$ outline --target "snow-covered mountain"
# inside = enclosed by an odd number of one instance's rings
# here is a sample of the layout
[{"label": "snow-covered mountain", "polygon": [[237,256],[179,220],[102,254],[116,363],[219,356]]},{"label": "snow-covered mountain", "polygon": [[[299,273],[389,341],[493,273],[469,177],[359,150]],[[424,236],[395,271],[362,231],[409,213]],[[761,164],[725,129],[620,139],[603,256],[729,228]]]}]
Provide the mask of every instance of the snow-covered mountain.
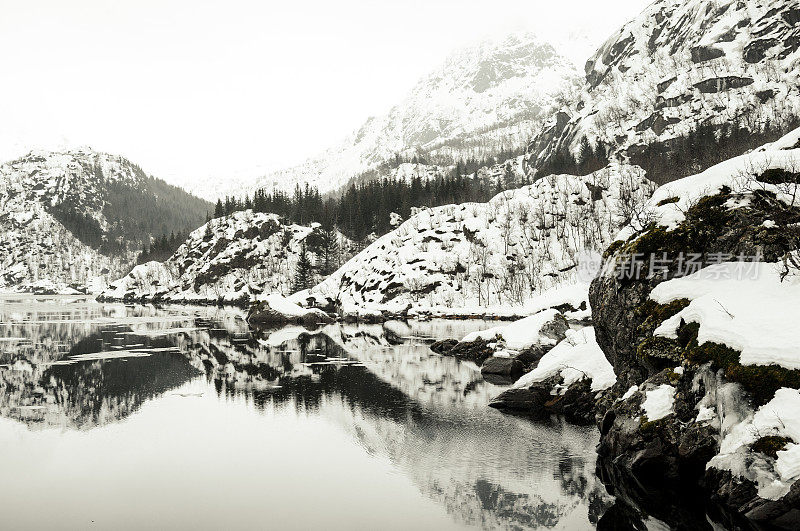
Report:
[{"label": "snow-covered mountain", "polygon": [[[213,219],[190,234],[186,242],[164,263],[152,261],[135,267],[128,275],[112,283],[101,295],[100,299],[119,300],[156,300],[182,302],[234,302],[251,301],[262,294],[278,293],[287,296],[292,290],[299,260],[304,246],[316,270],[311,272],[311,283],[320,281],[321,252],[314,252],[317,247],[309,236],[321,233],[320,225],[305,226],[290,224],[275,214],[255,213],[250,209],[224,217]],[[335,233],[335,250],[329,259],[334,269],[352,255],[352,243],[339,233]]]},{"label": "snow-covered mountain", "polygon": [[[568,151],[578,157],[583,138],[608,146],[622,158],[644,167],[659,181],[671,180],[752,148],[791,129],[800,115],[800,88],[797,83],[800,66],[800,4],[797,0],[766,0],[762,2],[746,2],[738,0],[658,0],[609,38],[586,64],[586,82],[572,104],[551,117],[547,127],[529,144],[528,165],[544,168]],[[670,173],[669,168],[689,149],[679,141],[705,126],[710,126],[713,148],[708,160]],[[692,141],[692,151],[702,151],[709,138]],[[731,138],[728,146],[720,134]],[[698,156],[689,152],[687,159]],[[737,136],[737,129],[746,132]]]},{"label": "snow-covered mountain", "polygon": [[95,152],[90,149],[77,149],[64,152],[32,152],[20,159],[0,165],[0,242],[0,287],[7,288],[44,281],[98,287],[108,278],[118,278],[144,244],[149,244],[150,237],[193,228],[201,223],[211,205],[161,181],[149,177],[136,165],[121,157]]},{"label": "snow-covered mountain", "polygon": [[268,174],[256,179],[236,179],[228,189],[221,189],[218,182],[198,183],[192,190],[202,197],[213,199],[226,194],[240,195],[261,187],[292,191],[297,184],[310,183],[324,193],[341,188],[350,179],[378,166],[398,154],[411,156],[418,152],[480,156],[494,153],[505,147],[524,145],[540,125],[541,121],[562,94],[578,84],[580,77],[574,66],[550,45],[529,34],[519,33],[499,39],[485,41],[455,52],[437,69],[419,81],[405,98],[384,115],[370,118],[340,144],[296,166]]},{"label": "snow-covered mountain", "polygon": [[[542,292],[580,281],[578,263],[586,250],[602,251],[620,228],[627,223],[654,188],[639,168],[616,164],[584,177],[566,175],[550,176],[516,190],[503,192],[487,203],[468,203],[421,210],[393,231],[380,238],[307,294],[308,300],[323,306],[335,305],[345,312],[402,311],[411,306],[414,311],[429,311],[447,314],[466,313],[527,312],[526,304]],[[582,295],[568,291],[561,293],[571,300]],[[299,294],[297,301],[305,298],[306,294]]]}]

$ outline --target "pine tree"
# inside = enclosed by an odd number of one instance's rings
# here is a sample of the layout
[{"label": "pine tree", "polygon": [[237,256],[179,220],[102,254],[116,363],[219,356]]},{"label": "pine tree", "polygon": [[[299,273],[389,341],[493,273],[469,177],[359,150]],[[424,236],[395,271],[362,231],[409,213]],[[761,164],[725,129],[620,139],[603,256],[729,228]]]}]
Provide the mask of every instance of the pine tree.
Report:
[{"label": "pine tree", "polygon": [[301,250],[296,268],[293,286],[293,293],[307,289],[312,288],[313,280],[312,264],[309,258],[305,242],[304,241]]},{"label": "pine tree", "polygon": [[219,218],[224,216],[225,215],[224,211],[224,207],[222,202],[220,198],[218,200],[215,207],[214,214],[214,218]]}]

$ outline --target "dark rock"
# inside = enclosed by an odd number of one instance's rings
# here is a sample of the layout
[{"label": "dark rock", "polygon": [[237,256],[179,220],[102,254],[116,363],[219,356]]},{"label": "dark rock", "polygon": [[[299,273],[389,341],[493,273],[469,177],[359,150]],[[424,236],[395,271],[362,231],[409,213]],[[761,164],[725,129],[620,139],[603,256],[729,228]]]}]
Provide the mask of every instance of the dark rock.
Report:
[{"label": "dark rock", "polygon": [[524,411],[533,414],[544,414],[544,404],[551,399],[550,389],[543,385],[534,385],[529,388],[512,388],[505,391],[489,403],[489,406],[501,410],[507,410]]},{"label": "dark rock", "polygon": [[446,354],[461,359],[472,361],[480,365],[488,358],[494,354],[494,348],[490,347],[487,341],[479,338],[471,342],[459,342]]},{"label": "dark rock", "polygon": [[749,63],[757,63],[762,61],[766,56],[766,51],[778,44],[778,40],[774,38],[768,38],[764,39],[760,39],[752,41],[743,49],[743,56],[744,60]]},{"label": "dark rock", "polygon": [[554,390],[558,388],[563,381],[559,375],[533,384],[527,388],[514,388],[506,390],[490,402],[488,406],[501,410],[523,413],[536,417],[554,414],[563,415],[569,420],[578,423],[590,423],[594,421],[594,394],[591,390],[591,380],[585,379],[570,385],[563,394],[554,394]]},{"label": "dark rock", "polygon": [[661,82],[657,85],[657,90],[659,94],[662,93],[677,80],[677,77],[673,77],[671,78]]},{"label": "dark rock", "polygon": [[775,91],[772,89],[765,90],[756,92],[756,95],[759,99],[761,103],[765,103],[771,99],[775,96]]},{"label": "dark rock", "polygon": [[454,339],[444,339],[444,340],[433,342],[429,347],[432,351],[438,354],[447,354],[454,347],[458,344],[458,341]]},{"label": "dark rock", "polygon": [[724,77],[712,78],[704,80],[693,85],[703,93],[716,93],[748,86],[754,83],[753,79],[748,77],[730,76],[726,76]]},{"label": "dark rock", "polygon": [[484,377],[491,376],[499,376],[515,380],[523,374],[524,370],[524,366],[522,362],[514,358],[492,356],[486,359],[481,366],[481,372]]},{"label": "dark rock", "polygon": [[519,352],[515,358],[521,362],[527,367],[535,367],[544,355],[552,349],[553,345],[534,345]]},{"label": "dark rock", "polygon": [[[597,400],[597,421],[601,436],[598,452],[598,470],[609,488],[657,517],[666,513],[671,524],[677,521],[695,521],[695,511],[674,517],[660,508],[649,492],[655,489],[663,490],[662,500],[678,496],[690,486],[703,487],[696,498],[719,504],[725,521],[736,523],[742,514],[751,520],[742,527],[753,527],[752,522],[789,529],[797,528],[800,511],[800,483],[796,483],[791,492],[778,501],[760,499],[752,482],[706,466],[719,449],[720,430],[715,425],[695,422],[698,403],[706,391],[704,371],[723,382],[732,376],[720,367],[704,368],[695,365],[686,350],[692,338],[689,325],[682,327],[677,340],[653,337],[653,330],[675,309],[653,304],[648,295],[663,279],[641,277],[633,280],[599,277],[592,282],[589,295],[597,342],[613,365],[619,382]],[[798,244],[793,236],[757,229],[764,219],[776,219],[782,227],[800,221],[800,209],[786,209],[769,194],[755,193],[747,196],[751,202],[747,207],[732,209],[725,208],[726,201],[740,197],[724,188],[719,194],[704,198],[687,212],[685,221],[673,230],[651,229],[632,239],[610,256],[632,252],[657,255],[696,252],[706,256],[710,253],[752,256],[760,253],[763,261],[774,261]],[[644,392],[666,383],[676,387],[674,413],[655,421],[646,420],[641,409]],[[771,171],[757,177],[766,181],[794,181],[797,177],[790,172]],[[634,383],[641,389],[622,401],[621,396]],[[684,375],[676,374],[671,368],[681,364]],[[700,383],[696,388],[692,382],[697,376]],[[771,459],[763,455],[757,459]]]},{"label": "dark rock", "polygon": [[691,94],[683,94],[670,98],[666,98],[660,95],[656,97],[655,108],[656,110],[660,110],[664,108],[670,108],[677,107],[686,103],[690,102],[693,98]]},{"label": "dark rock", "polygon": [[719,58],[725,55],[723,50],[708,46],[696,46],[691,49],[691,60],[695,63],[699,63]]}]

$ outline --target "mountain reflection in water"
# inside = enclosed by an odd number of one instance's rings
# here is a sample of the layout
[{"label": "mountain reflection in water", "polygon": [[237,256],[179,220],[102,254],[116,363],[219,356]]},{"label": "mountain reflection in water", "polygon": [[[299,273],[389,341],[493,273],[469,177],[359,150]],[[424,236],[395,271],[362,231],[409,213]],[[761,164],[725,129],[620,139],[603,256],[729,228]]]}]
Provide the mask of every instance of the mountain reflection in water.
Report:
[{"label": "mountain reflection in water", "polygon": [[[421,527],[542,528],[579,529],[592,527],[613,501],[594,474],[596,431],[554,421],[544,424],[500,414],[485,405],[501,389],[482,380],[477,366],[433,354],[426,345],[431,339],[458,336],[494,324],[479,321],[331,325],[315,330],[293,327],[251,332],[236,309],[102,305],[80,298],[5,299],[0,307],[0,417],[0,466],[15,473],[15,480],[0,492],[8,505],[11,523],[36,523],[35,514],[23,512],[33,492],[42,503],[61,504],[69,527],[86,525],[85,517],[119,528],[117,517],[128,514],[130,500],[119,499],[136,483],[148,492],[169,486],[170,511],[144,505],[121,524],[133,527],[153,522],[169,527],[263,524],[265,508],[272,508],[272,527],[385,528]],[[100,508],[77,510],[50,478],[80,473],[99,474],[108,487]],[[51,462],[43,469],[42,456],[75,445],[68,465]],[[199,485],[215,502],[212,510],[196,498]],[[94,470],[94,460],[108,460],[102,472]],[[409,482],[426,501],[414,501]],[[125,470],[107,478],[108,468]],[[357,508],[344,510],[351,499]]]}]

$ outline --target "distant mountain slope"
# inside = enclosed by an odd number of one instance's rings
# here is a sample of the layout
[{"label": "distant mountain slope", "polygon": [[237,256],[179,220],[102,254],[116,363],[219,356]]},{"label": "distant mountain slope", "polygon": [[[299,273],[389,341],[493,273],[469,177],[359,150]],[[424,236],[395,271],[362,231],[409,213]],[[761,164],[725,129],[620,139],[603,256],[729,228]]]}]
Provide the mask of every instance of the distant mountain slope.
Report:
[{"label": "distant mountain slope", "polygon": [[[38,282],[52,282],[99,290],[108,278],[116,278],[125,272],[125,261],[120,257],[108,257],[83,244],[39,203],[24,199],[21,194],[13,196],[9,189],[9,183],[3,179],[0,183],[0,290],[21,287],[32,290]],[[4,176],[0,167],[0,179]]]},{"label": "distant mountain slope", "polygon": [[[309,280],[312,284],[319,281],[324,258],[318,244],[321,229],[317,223],[310,227],[291,224],[274,214],[256,213],[246,210],[225,217],[214,219],[192,232],[184,244],[165,262],[150,262],[137,266],[126,276],[118,280],[102,293],[101,298],[117,300],[158,300],[214,302],[220,301],[237,302],[252,300],[258,295],[276,292],[287,296],[291,291],[304,245],[313,263]],[[333,270],[352,255],[351,242],[335,232],[335,247],[328,245],[330,265]]]},{"label": "distant mountain slope", "polygon": [[699,170],[776,138],[797,125],[800,109],[800,88],[797,82],[800,67],[800,0],[767,0],[762,2],[681,0],[658,0],[612,36],[586,64],[586,82],[577,100],[557,114],[529,146],[528,164],[542,171],[557,171],[568,153],[579,158],[582,138],[611,147],[619,156],[645,168],[652,179],[665,182]]},{"label": "distant mountain slope", "polygon": [[272,173],[255,180],[241,180],[230,189],[221,191],[215,182],[209,181],[194,189],[199,195],[211,198],[228,193],[241,195],[259,187],[292,191],[297,184],[310,183],[323,193],[339,189],[351,179],[400,154],[410,157],[419,152],[460,157],[482,157],[508,147],[524,145],[559,96],[579,81],[579,75],[570,61],[559,55],[553,47],[528,34],[514,34],[503,39],[484,42],[454,53],[436,70],[418,82],[405,99],[383,116],[370,118],[342,143],[299,165]]},{"label": "distant mountain slope", "polygon": [[21,158],[0,166],[0,241],[6,252],[0,266],[0,280],[5,288],[42,279],[70,283],[94,282],[108,274],[118,276],[144,245],[149,245],[151,237],[193,229],[203,223],[212,205],[162,181],[148,176],[136,165],[121,157],[81,149],[64,152],[32,152]]},{"label": "distant mountain slope", "polygon": [[500,194],[487,203],[469,203],[422,210],[391,232],[380,238],[310,292],[309,296],[316,304],[337,306],[346,312],[365,310],[403,310],[410,306],[417,310],[478,313],[503,306],[505,311],[520,309],[540,292],[578,281],[577,268],[580,252],[587,250],[601,251],[612,240],[619,228],[629,222],[654,188],[639,168],[615,165],[585,177],[562,175],[543,178],[531,185]]}]

